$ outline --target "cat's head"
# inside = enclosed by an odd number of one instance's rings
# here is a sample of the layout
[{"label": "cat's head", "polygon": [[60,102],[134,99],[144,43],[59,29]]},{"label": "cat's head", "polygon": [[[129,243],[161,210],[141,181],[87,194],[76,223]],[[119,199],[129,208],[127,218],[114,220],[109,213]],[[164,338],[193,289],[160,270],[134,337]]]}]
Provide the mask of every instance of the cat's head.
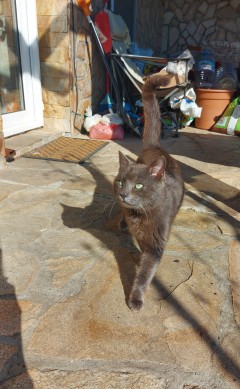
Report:
[{"label": "cat's head", "polygon": [[165,177],[166,160],[164,156],[160,156],[149,166],[138,163],[133,163],[119,151],[119,159],[120,165],[118,174],[114,182],[114,189],[116,197],[122,206],[128,208],[132,208],[136,210],[147,210],[155,207],[155,205],[161,201],[161,195],[164,189]]}]

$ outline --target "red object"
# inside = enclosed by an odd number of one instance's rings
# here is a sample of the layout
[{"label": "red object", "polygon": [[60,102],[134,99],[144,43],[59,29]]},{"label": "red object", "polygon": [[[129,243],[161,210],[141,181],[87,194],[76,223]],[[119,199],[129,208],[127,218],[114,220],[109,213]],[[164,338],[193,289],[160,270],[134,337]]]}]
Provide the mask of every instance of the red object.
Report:
[{"label": "red object", "polygon": [[110,53],[112,49],[112,41],[111,34],[109,17],[106,11],[102,9],[96,16],[94,22],[97,32],[99,38],[105,53],[106,54]]},{"label": "red object", "polygon": [[[107,6],[108,4],[108,0],[106,0],[105,3],[105,9],[101,11],[96,15],[95,20],[95,24],[100,41],[107,58],[108,60],[108,53],[109,55],[112,49],[112,42],[109,17],[106,11]],[[108,97],[109,95],[109,101],[110,99],[110,81],[108,71],[106,74],[106,91]]]},{"label": "red object", "polygon": [[120,140],[124,138],[124,131],[122,127],[123,126],[112,124],[104,124],[100,123],[90,128],[90,138],[92,139],[107,140],[111,140],[115,139],[116,140]]}]

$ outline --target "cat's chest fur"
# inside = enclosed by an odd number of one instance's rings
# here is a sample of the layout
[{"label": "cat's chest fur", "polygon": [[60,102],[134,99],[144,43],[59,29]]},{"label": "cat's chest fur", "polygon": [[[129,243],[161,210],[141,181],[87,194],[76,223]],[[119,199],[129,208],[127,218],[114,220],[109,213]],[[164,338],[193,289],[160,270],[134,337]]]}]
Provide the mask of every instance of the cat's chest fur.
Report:
[{"label": "cat's chest fur", "polygon": [[164,228],[162,228],[161,217],[157,213],[151,212],[140,214],[136,212],[132,211],[124,212],[129,231],[135,238],[138,242],[140,246],[153,246],[158,245],[160,241],[164,238]]}]

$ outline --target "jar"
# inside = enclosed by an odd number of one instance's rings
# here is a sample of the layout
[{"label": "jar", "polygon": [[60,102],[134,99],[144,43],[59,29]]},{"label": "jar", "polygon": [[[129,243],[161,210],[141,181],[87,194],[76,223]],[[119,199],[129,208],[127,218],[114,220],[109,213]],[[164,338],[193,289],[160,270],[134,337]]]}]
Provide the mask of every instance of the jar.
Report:
[{"label": "jar", "polygon": [[196,88],[213,88],[215,83],[215,61],[213,56],[210,50],[202,50],[198,58],[196,63],[195,80]]},{"label": "jar", "polygon": [[220,67],[217,68],[216,72],[215,81],[215,85],[217,89],[232,90],[237,89],[238,84],[238,80],[237,71],[233,64],[231,63],[222,63]]}]

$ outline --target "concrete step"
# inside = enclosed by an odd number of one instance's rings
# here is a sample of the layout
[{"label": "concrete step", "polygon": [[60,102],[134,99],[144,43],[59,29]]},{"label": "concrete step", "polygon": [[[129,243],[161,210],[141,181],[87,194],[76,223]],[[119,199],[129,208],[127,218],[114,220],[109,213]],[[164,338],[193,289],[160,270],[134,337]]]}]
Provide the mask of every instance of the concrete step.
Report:
[{"label": "concrete step", "polygon": [[6,156],[8,160],[12,158],[16,158],[21,156],[28,152],[32,151],[32,150],[50,142],[54,140],[63,135],[70,136],[70,133],[66,134],[60,129],[55,129],[40,128],[33,130],[13,136],[5,139]]}]

